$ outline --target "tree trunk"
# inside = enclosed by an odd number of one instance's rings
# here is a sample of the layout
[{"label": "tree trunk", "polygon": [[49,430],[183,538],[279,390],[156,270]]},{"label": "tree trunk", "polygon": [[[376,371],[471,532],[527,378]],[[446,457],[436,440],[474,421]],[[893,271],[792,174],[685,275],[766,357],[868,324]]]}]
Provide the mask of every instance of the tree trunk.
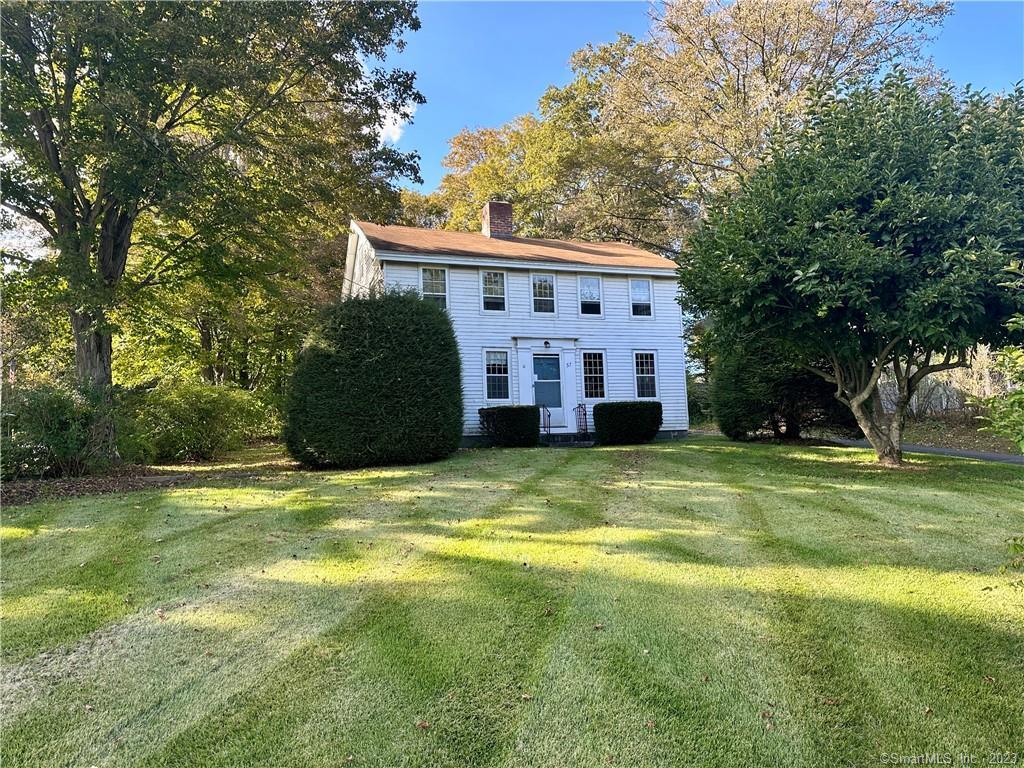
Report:
[{"label": "tree trunk", "polygon": [[103,327],[103,317],[98,313],[79,312],[75,311],[71,313],[71,323],[75,341],[76,369],[78,382],[83,389],[106,388],[112,384],[112,334]]},{"label": "tree trunk", "polygon": [[902,465],[902,433],[906,415],[907,402],[905,398],[898,396],[893,413],[889,414],[885,412],[879,395],[876,391],[872,396],[862,403],[852,407],[857,422],[868,441],[875,450],[878,462],[886,466],[896,467]]},{"label": "tree trunk", "polygon": [[73,311],[70,316],[75,342],[76,370],[79,386],[96,398],[98,407],[97,417],[92,428],[90,451],[94,457],[102,461],[117,463],[121,460],[117,448],[112,406],[112,334],[106,327],[102,313],[94,313]]}]

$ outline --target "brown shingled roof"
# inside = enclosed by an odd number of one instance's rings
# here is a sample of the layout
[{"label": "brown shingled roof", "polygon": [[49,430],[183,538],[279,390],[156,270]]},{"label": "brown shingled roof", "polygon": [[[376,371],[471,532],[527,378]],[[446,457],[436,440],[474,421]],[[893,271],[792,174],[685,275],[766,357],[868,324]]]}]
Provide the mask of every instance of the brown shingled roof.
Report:
[{"label": "brown shingled roof", "polygon": [[356,220],[355,224],[361,229],[375,249],[404,253],[521,260],[554,263],[584,264],[589,266],[673,270],[677,266],[671,260],[627,244],[616,242],[593,243],[531,238],[493,238],[482,234],[398,226],[384,226]]}]

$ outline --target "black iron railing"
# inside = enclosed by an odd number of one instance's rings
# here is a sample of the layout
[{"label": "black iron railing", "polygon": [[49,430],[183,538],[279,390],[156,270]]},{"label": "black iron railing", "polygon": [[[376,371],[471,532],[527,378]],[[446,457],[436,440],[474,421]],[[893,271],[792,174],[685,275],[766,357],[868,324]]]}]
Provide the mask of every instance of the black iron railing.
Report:
[{"label": "black iron railing", "polygon": [[541,429],[546,434],[550,434],[551,428],[551,410],[546,406],[541,406]]},{"label": "black iron railing", "polygon": [[587,409],[585,404],[581,403],[574,409],[574,411],[576,418],[577,434],[582,435],[589,435],[589,429]]}]

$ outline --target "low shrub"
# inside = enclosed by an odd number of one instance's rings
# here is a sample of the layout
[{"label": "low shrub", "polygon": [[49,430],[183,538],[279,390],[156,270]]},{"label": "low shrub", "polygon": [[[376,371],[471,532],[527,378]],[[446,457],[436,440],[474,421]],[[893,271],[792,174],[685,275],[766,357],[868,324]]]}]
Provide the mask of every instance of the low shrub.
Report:
[{"label": "low shrub", "polygon": [[658,401],[643,400],[637,401],[607,402],[596,404],[593,410],[596,440],[599,444],[608,445],[633,444],[648,442],[656,436],[662,425],[662,404]]},{"label": "low shrub", "polygon": [[248,440],[267,436],[270,417],[266,408],[252,393],[232,385],[213,385],[200,380],[167,378],[149,390],[126,393],[120,400],[118,423],[118,445],[123,459],[134,462],[211,460],[240,447]]},{"label": "low shrub", "polygon": [[307,466],[351,468],[365,466],[432,461],[448,456],[457,449],[462,437],[462,405],[460,357],[449,315],[433,303],[422,300],[415,292],[391,292],[349,298],[327,308],[298,356],[285,409],[284,439],[291,455]]},{"label": "low shrub", "polygon": [[104,407],[101,398],[59,384],[43,383],[15,390],[9,394],[4,405],[0,462],[0,475],[7,480],[23,477],[37,477],[78,476],[94,470],[102,463],[97,450],[98,436],[95,429]]},{"label": "low shrub", "polygon": [[539,407],[535,405],[516,405],[479,408],[481,430],[490,440],[493,445],[501,447],[530,447],[538,444],[540,435],[540,416]]}]

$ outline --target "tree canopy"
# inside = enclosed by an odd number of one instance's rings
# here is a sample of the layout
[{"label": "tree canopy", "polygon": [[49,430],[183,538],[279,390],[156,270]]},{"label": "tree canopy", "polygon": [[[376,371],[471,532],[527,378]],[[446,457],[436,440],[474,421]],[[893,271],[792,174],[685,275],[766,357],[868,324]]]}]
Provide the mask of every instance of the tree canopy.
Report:
[{"label": "tree canopy", "polygon": [[157,286],[174,287],[201,277],[209,283],[261,278],[300,268],[305,244],[313,233],[329,237],[343,228],[347,211],[369,216],[392,216],[399,201],[394,179],[417,176],[417,158],[381,144],[378,133],[388,116],[406,117],[421,98],[409,72],[384,68],[382,59],[417,22],[413,3],[250,3],[246,2],[28,3],[5,5],[2,44],[4,108],[1,122],[11,159],[3,167],[4,206],[45,230],[53,255],[36,261],[12,257],[49,286],[52,310],[68,316],[75,341],[77,375],[82,384],[107,386],[112,380],[112,340],[120,311]]},{"label": "tree canopy", "polygon": [[[817,95],[803,125],[773,146],[770,159],[743,181],[736,193],[722,196],[681,257],[681,280],[688,309],[711,314],[717,333],[740,341],[766,335],[803,350],[807,365],[835,385],[837,398],[849,406],[883,462],[899,463],[904,413],[909,399],[927,374],[968,364],[972,349],[980,342],[1000,346],[1010,339],[1007,319],[1021,307],[1021,295],[1007,288],[1005,265],[1024,245],[1024,88],[1004,96],[989,96],[944,85],[933,93],[917,86],[899,71],[876,86],[869,83]],[[896,412],[884,413],[876,384],[887,368],[897,383]]]},{"label": "tree canopy", "polygon": [[566,87],[548,89],[534,114],[524,115],[500,127],[464,131],[453,138],[438,196],[450,212],[448,229],[476,229],[481,206],[491,197],[512,201],[522,234],[595,240],[616,239],[671,254],[678,253],[708,199],[756,167],[774,134],[799,122],[810,87],[872,73],[893,62],[921,63],[921,43],[949,11],[948,3],[919,0],[781,0],[680,0],[660,6],[645,40],[623,36],[613,43],[581,49],[571,61],[575,77]]}]

